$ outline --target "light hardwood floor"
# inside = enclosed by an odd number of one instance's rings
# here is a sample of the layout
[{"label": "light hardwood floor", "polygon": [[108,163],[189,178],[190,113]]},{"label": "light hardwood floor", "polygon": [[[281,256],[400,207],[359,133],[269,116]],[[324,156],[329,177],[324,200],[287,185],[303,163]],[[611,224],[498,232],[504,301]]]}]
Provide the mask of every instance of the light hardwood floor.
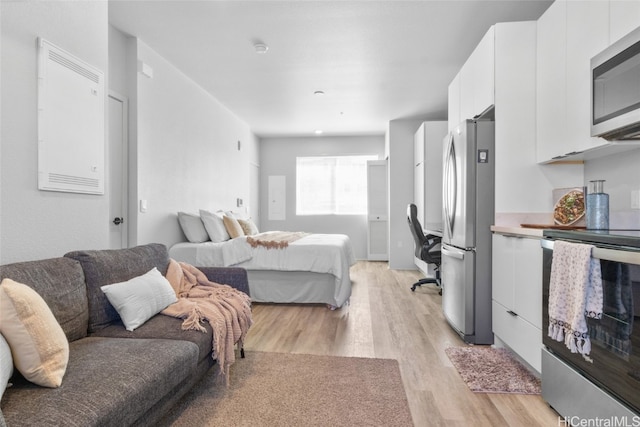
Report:
[{"label": "light hardwood floor", "polygon": [[415,427],[417,426],[558,426],[558,416],[539,396],[473,393],[466,386],[444,352],[446,347],[466,345],[445,321],[441,309],[441,298],[435,288],[428,285],[411,292],[410,285],[420,277],[417,271],[390,270],[386,262],[371,262],[361,261],[351,268],[353,290],[350,305],[334,311],[319,305],[285,305],[255,304],[253,310],[254,322],[245,342],[245,350],[360,357],[392,358],[398,360]]}]

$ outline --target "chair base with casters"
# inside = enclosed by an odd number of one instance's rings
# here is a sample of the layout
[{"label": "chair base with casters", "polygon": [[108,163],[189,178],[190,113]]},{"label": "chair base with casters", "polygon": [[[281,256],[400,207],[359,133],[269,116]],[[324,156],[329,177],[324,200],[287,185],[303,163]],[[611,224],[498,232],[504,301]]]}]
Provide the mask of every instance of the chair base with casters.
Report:
[{"label": "chair base with casters", "polygon": [[439,295],[442,295],[442,290],[439,271],[436,270],[436,277],[434,278],[423,278],[414,283],[411,287],[411,292],[415,292],[416,288],[425,284],[434,284],[437,286]]}]

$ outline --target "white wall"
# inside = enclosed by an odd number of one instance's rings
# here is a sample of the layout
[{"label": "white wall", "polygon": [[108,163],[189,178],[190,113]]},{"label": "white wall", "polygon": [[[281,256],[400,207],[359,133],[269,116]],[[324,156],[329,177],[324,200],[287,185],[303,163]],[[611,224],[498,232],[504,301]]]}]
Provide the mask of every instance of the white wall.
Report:
[{"label": "white wall", "polygon": [[[37,186],[37,129],[36,38],[43,37],[105,72],[109,88],[129,97],[131,213],[129,217],[131,244],[159,242],[169,245],[184,239],[176,219],[177,210],[194,211],[201,209],[235,209],[236,198],[243,198],[250,205],[249,176],[250,163],[258,164],[258,144],[248,125],[141,41],[121,33],[108,25],[108,3],[103,1],[87,2],[1,2],[1,37],[2,112],[0,190],[0,264],[59,256],[71,250],[108,248],[109,242],[109,194],[95,195],[38,191]],[[148,79],[136,73],[138,57],[154,68],[154,79]],[[148,199],[149,211],[144,215],[137,210],[139,198]],[[242,150],[237,150],[237,141],[242,141]]]},{"label": "white wall", "polygon": [[[257,140],[247,125],[171,63],[167,61],[142,41],[110,27],[110,68],[113,78],[110,82],[110,89],[127,96],[130,103],[130,119],[129,142],[130,146],[129,233],[131,245],[158,242],[169,245],[186,240],[178,224],[176,214],[179,210],[197,213],[199,209],[241,210],[236,207],[236,198],[243,198],[245,207],[251,205],[249,175],[250,162],[258,163]],[[152,79],[137,72],[139,59],[154,70]],[[139,211],[140,200],[146,200],[148,205],[146,214]],[[238,151],[238,140],[242,147]]]},{"label": "white wall", "polygon": [[[178,224],[176,213],[181,210],[195,212],[202,208],[211,210],[228,209],[236,210],[236,199],[241,198],[250,203],[249,178],[250,161],[256,159],[257,141],[247,125],[214,98],[143,42],[137,40],[137,59],[142,61],[153,69],[153,79],[137,73],[136,107],[137,115],[137,134],[134,139],[137,153],[136,171],[137,187],[131,190],[137,193],[137,200],[147,200],[148,210],[145,214],[137,210],[133,219],[137,227],[137,244],[160,242],[169,246],[185,239]],[[238,140],[242,147],[238,151]]]},{"label": "white wall", "polygon": [[610,228],[625,228],[640,229],[640,210],[631,208],[631,190],[640,191],[640,149],[629,151],[585,162],[585,186],[592,180],[605,179],[604,191],[609,194],[610,222]]},{"label": "white wall", "polygon": [[414,262],[414,243],[412,235],[408,226],[406,213],[408,204],[413,202],[414,192],[413,146],[415,133],[424,119],[413,120],[394,120],[389,122],[387,134],[386,149],[389,156],[388,162],[389,168],[389,268],[394,269],[416,269]]},{"label": "white wall", "polygon": [[[296,216],[295,184],[296,174],[296,157],[304,156],[337,155],[363,155],[368,154],[377,155],[382,159],[384,152],[384,136],[345,136],[347,137],[265,138],[260,140],[260,194],[262,194],[260,231],[279,230],[316,232],[314,233],[339,233],[349,235],[353,246],[354,253],[357,259],[367,259],[367,222],[366,215],[350,215],[346,216],[330,215]],[[282,221],[268,220],[268,202],[267,197],[269,176],[286,176],[286,219]]]},{"label": "white wall", "polygon": [[0,264],[19,261],[61,256],[69,250],[103,248],[108,245],[108,198],[104,195],[88,195],[69,193],[39,191],[37,184],[37,101],[36,65],[37,57],[36,38],[42,37],[107,73],[108,59],[107,45],[108,31],[108,19],[107,2],[57,2],[0,2],[1,36],[1,96],[2,108],[0,149],[2,153],[0,177],[1,198],[0,209],[2,221],[0,225]]}]

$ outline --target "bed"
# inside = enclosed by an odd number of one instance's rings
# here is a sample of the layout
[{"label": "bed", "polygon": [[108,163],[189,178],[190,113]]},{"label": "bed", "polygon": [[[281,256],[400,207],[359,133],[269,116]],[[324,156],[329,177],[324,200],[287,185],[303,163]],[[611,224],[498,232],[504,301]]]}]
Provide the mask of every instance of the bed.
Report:
[{"label": "bed", "polygon": [[248,274],[251,297],[254,302],[277,303],[322,303],[334,308],[342,307],[349,300],[351,293],[351,283],[349,268],[356,262],[349,237],[343,234],[306,234],[282,248],[270,248],[259,245],[253,245],[246,239],[268,239],[273,232],[267,232],[252,236],[242,236],[221,242],[208,241],[201,243],[182,242],[171,246],[169,253],[171,258],[197,266],[235,266],[245,268]]}]

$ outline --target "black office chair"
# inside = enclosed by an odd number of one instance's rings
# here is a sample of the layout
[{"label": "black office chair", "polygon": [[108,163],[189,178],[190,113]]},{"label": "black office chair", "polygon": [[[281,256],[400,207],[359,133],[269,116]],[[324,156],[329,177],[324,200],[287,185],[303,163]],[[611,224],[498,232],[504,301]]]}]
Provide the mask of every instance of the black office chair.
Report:
[{"label": "black office chair", "polygon": [[415,256],[427,263],[435,265],[435,278],[424,278],[413,284],[410,291],[415,291],[416,287],[430,283],[436,284],[439,289],[439,294],[442,294],[442,290],[440,276],[441,254],[439,246],[441,242],[441,237],[431,234],[425,235],[421,225],[417,217],[417,208],[415,204],[411,203],[407,209],[407,218],[411,232],[414,238],[415,246]]}]

